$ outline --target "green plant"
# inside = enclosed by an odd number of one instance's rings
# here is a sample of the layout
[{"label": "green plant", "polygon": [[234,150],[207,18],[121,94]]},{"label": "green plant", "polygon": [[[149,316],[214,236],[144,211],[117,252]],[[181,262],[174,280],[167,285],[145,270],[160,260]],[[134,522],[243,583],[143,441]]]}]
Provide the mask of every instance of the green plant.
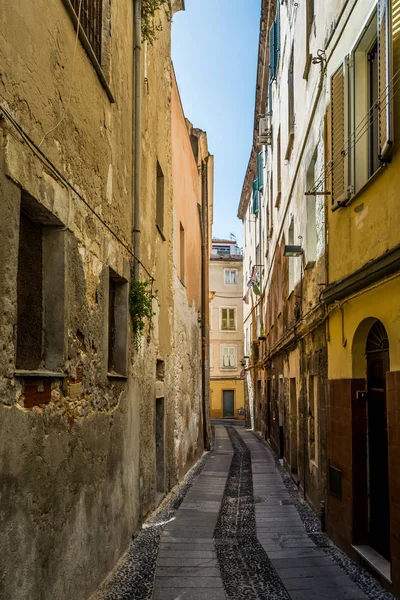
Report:
[{"label": "green plant", "polygon": [[147,321],[149,328],[149,334],[153,329],[153,317],[155,314],[153,311],[153,300],[157,300],[157,291],[153,291],[152,281],[142,281],[132,278],[131,282],[129,302],[132,322],[132,330],[136,349],[139,348],[141,338],[144,332],[145,326]]},{"label": "green plant", "polygon": [[142,0],[142,12],[141,16],[142,20],[142,40],[152,44],[157,39],[157,33],[162,30],[162,25],[160,22],[156,22],[155,16],[157,11],[164,7],[168,19],[171,20],[171,0]]}]

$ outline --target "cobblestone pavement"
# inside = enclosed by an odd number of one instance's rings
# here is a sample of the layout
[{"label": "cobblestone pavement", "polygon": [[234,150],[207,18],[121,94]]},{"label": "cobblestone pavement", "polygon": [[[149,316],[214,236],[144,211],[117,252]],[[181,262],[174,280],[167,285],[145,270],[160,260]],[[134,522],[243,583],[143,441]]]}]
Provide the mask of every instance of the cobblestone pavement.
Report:
[{"label": "cobblestone pavement", "polygon": [[366,571],[352,562],[319,531],[318,520],[299,496],[295,487],[276,462],[268,446],[241,426],[216,423],[214,450],[191,472],[175,494],[147,524],[113,574],[91,600],[298,600],[388,600],[392,598]]}]

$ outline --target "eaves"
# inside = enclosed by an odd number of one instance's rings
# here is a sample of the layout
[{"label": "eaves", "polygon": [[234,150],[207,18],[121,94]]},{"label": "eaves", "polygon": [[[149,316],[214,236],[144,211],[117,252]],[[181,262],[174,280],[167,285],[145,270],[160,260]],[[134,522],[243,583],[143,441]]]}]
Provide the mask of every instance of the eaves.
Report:
[{"label": "eaves", "polygon": [[252,184],[256,170],[257,164],[257,147],[258,125],[259,115],[263,115],[267,106],[268,92],[269,64],[268,58],[269,54],[268,50],[269,44],[269,33],[275,14],[276,0],[262,0],[261,9],[260,27],[258,52],[257,73],[255,96],[254,125],[253,123],[253,142],[249,161],[245,176],[237,215],[239,219],[243,220],[251,194]]},{"label": "eaves", "polygon": [[342,300],[348,296],[364,289],[382,279],[393,274],[400,269],[400,244],[389,250],[379,257],[368,262],[359,269],[347,276],[327,286],[320,295],[325,304],[330,304],[336,301]]}]

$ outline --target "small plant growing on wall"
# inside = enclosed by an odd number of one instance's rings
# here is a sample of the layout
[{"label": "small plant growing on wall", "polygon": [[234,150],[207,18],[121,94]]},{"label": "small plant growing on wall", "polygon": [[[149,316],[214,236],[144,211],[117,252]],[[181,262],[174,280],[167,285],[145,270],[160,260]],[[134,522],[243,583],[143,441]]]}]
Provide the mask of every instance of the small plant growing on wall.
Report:
[{"label": "small plant growing on wall", "polygon": [[160,22],[156,22],[156,18],[155,18],[157,11],[164,7],[169,20],[171,17],[171,0],[142,0],[142,37],[143,41],[146,41],[151,44],[156,40],[157,35],[162,29],[162,25]]},{"label": "small plant growing on wall", "polygon": [[130,289],[130,296],[129,300],[130,306],[130,311],[132,322],[132,329],[135,347],[138,350],[142,336],[143,336],[146,324],[147,322],[149,335],[153,329],[153,317],[155,314],[153,311],[153,300],[157,300],[157,290],[153,291],[153,286],[152,281],[145,281],[137,280],[132,277]]}]

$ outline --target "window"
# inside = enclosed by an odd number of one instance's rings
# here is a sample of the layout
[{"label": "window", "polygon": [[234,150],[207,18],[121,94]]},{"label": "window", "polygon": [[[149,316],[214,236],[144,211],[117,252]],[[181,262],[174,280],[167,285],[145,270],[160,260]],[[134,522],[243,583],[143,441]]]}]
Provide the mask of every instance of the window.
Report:
[{"label": "window", "polygon": [[164,227],[164,179],[163,172],[160,165],[157,160],[156,177],[156,224],[161,234],[163,235]]},{"label": "window", "polygon": [[281,133],[279,128],[278,132],[276,149],[276,155],[277,167],[276,171],[277,175],[277,192],[275,205],[278,209],[280,204],[281,198]]},{"label": "window", "polygon": [[223,246],[213,245],[213,250],[216,250],[216,254],[219,255],[230,255],[231,251],[230,246]]},{"label": "window", "polygon": [[342,205],[361,189],[372,175],[388,160],[393,144],[393,102],[391,12],[391,2],[387,0],[378,0],[378,7],[363,30],[351,53],[331,77],[331,168],[332,208]]},{"label": "window", "polygon": [[28,195],[23,194],[21,199],[17,283],[17,325],[16,366],[17,370],[30,371],[42,370],[59,371],[63,368],[64,356],[64,340],[65,258],[65,241],[63,224],[50,212]]},{"label": "window", "polygon": [[263,149],[258,155],[257,160],[257,169],[258,191],[262,191],[264,187],[264,172],[265,154]]},{"label": "window", "polygon": [[224,269],[224,284],[227,285],[236,285],[237,283],[237,269]]},{"label": "window", "polygon": [[314,0],[306,0],[306,43],[305,48],[306,46],[305,66],[303,76],[304,79],[307,79],[309,71],[311,64],[312,56],[310,50],[310,37],[312,32],[312,28],[314,20]]},{"label": "window", "polygon": [[[289,265],[289,295],[294,289],[294,262],[295,258],[293,257],[288,257]],[[290,221],[288,235],[288,244],[290,245],[294,245],[294,218],[292,214]]]},{"label": "window", "polygon": [[222,308],[220,313],[221,317],[221,330],[226,331],[236,331],[236,308]]},{"label": "window", "polygon": [[180,223],[180,228],[179,251],[179,276],[180,280],[184,285],[185,281],[185,234],[184,229],[182,225],[182,223]]},{"label": "window", "polygon": [[121,277],[110,268],[109,273],[109,287],[108,310],[109,319],[108,322],[108,371],[109,375],[114,375],[127,376],[127,370],[128,329],[128,284],[126,280]]},{"label": "window", "polygon": [[270,29],[269,42],[269,48],[270,54],[269,61],[269,65],[270,83],[276,78],[279,58],[280,48],[280,4],[281,3],[277,2],[275,19]]},{"label": "window", "polygon": [[290,160],[291,152],[293,147],[294,133],[295,118],[294,113],[294,49],[292,46],[289,63],[288,70],[288,144],[286,154],[286,160]]},{"label": "window", "polygon": [[236,346],[221,346],[221,369],[237,369],[236,352]]},{"label": "window", "polygon": [[103,0],[71,0],[75,13],[80,19],[81,26],[94,53],[100,65],[101,63],[102,42],[103,12]]},{"label": "window", "polygon": [[[110,4],[111,0],[63,0],[67,10],[70,15],[76,33],[78,31],[79,38],[97,74],[100,81],[106,92],[110,102],[114,102],[115,100],[109,86],[111,66],[111,8]],[[78,30],[78,16],[80,26]]]},{"label": "window", "polygon": [[308,396],[308,421],[309,425],[308,429],[309,441],[309,459],[318,465],[318,377],[310,375],[309,377]]},{"label": "window", "polygon": [[259,208],[259,193],[260,195],[259,188],[258,179],[253,180],[252,189],[252,211],[254,215],[258,214]]},{"label": "window", "polygon": [[[306,210],[307,216],[305,248],[306,262],[309,264],[315,262],[316,258],[317,237],[316,222],[316,195],[306,195]],[[316,148],[310,162],[306,176],[306,189],[311,190],[314,186],[316,178],[315,171],[317,156],[317,148]]]}]

